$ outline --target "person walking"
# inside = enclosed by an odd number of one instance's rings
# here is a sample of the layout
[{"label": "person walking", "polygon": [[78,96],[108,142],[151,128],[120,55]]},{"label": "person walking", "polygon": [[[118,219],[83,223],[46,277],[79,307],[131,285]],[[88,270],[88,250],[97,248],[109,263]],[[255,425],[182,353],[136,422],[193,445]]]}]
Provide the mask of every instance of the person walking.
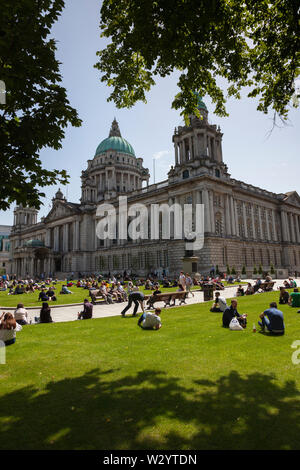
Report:
[{"label": "person walking", "polygon": [[135,287],[135,290],[129,294],[128,299],[128,303],[121,313],[121,314],[124,318],[126,312],[131,308],[133,302],[135,305],[133,313],[133,316],[136,316],[139,305],[140,305],[143,312],[144,314],[144,295],[143,293],[138,291],[138,287]]}]

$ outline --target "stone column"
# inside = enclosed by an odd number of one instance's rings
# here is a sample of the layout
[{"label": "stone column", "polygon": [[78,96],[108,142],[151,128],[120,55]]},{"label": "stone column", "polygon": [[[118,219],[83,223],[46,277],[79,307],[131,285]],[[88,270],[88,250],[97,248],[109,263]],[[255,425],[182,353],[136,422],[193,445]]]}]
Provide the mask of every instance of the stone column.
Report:
[{"label": "stone column", "polygon": [[178,145],[176,141],[174,142],[175,156],[175,165],[178,165]]},{"label": "stone column", "polygon": [[189,155],[191,162],[193,159],[193,151],[192,138],[193,137],[189,136]]},{"label": "stone column", "polygon": [[296,241],[295,232],[294,217],[292,213],[289,213],[290,222],[291,230],[291,240],[294,244]]},{"label": "stone column", "polygon": [[258,207],[258,211],[259,221],[260,231],[261,237],[260,237],[263,241],[264,237],[263,231],[262,220],[261,208],[259,205]]},{"label": "stone column", "polygon": [[226,194],[224,197],[225,199],[225,225],[226,235],[231,235],[231,229],[230,210],[230,196]]},{"label": "stone column", "polygon": [[211,232],[214,233],[215,233],[215,225],[214,208],[213,191],[209,191],[210,208],[211,214]]},{"label": "stone column", "polygon": [[68,250],[68,245],[69,229],[69,225],[67,224],[66,223],[63,227],[63,252],[67,252]]},{"label": "stone column", "polygon": [[186,161],[186,153],[185,142],[183,138],[182,143],[182,162],[185,163]]},{"label": "stone column", "polygon": [[235,216],[236,232],[237,236],[240,236],[239,229],[238,219],[237,202],[238,201],[234,200],[234,210]]},{"label": "stone column", "polygon": [[235,216],[235,212],[233,196],[230,195],[229,197],[230,203],[230,209],[231,219],[230,217],[231,225],[231,231],[233,235],[237,235],[236,228]]},{"label": "stone column", "polygon": [[266,210],[266,220],[267,234],[268,240],[271,241],[271,236],[270,232],[269,223],[268,210]]},{"label": "stone column", "polygon": [[55,226],[54,229],[54,251],[59,251],[59,226]]},{"label": "stone column", "polygon": [[272,223],[273,227],[274,241],[278,241],[278,239],[276,227],[275,215],[275,211],[273,209],[272,211]]},{"label": "stone column", "polygon": [[210,232],[212,231],[211,224],[211,216],[209,198],[208,192],[206,189],[202,191],[202,201],[204,205],[204,223],[205,227],[204,228],[205,232]]},{"label": "stone column", "polygon": [[300,243],[300,239],[299,224],[299,218],[297,214],[295,216],[295,223],[296,239],[297,243]]},{"label": "stone column", "polygon": [[244,229],[245,238],[248,238],[247,220],[246,211],[246,207],[245,202],[242,202],[243,212]]},{"label": "stone column", "polygon": [[281,219],[282,237],[284,242],[287,242],[288,240],[288,233],[287,220],[285,211],[282,210],[281,213]]},{"label": "stone column", "polygon": [[32,276],[33,278],[34,272],[34,258],[31,258],[30,261],[30,276]]},{"label": "stone column", "polygon": [[252,205],[251,208],[251,214],[252,224],[253,238],[254,240],[257,239],[256,229],[255,225],[254,212],[254,205]]},{"label": "stone column", "polygon": [[80,235],[79,220],[75,220],[74,224],[73,235],[73,242],[74,250],[77,251],[80,249]]}]

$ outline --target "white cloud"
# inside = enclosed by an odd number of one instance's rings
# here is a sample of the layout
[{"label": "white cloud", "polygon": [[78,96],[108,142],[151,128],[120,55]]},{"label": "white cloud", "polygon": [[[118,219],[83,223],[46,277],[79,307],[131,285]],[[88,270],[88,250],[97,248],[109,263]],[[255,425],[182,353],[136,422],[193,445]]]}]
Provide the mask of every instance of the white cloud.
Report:
[{"label": "white cloud", "polygon": [[169,155],[172,153],[168,150],[161,150],[163,151],[159,151],[153,154],[153,159],[157,160],[162,158],[163,157],[167,155]]}]

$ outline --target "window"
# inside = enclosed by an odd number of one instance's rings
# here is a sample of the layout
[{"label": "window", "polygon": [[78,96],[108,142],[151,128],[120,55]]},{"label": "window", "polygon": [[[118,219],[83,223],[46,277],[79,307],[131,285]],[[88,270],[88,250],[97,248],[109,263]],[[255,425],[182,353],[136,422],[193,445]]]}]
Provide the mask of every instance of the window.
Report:
[{"label": "window", "polygon": [[188,170],[184,170],[182,174],[182,178],[185,179],[189,178],[189,171]]},{"label": "window", "polygon": [[221,235],[223,234],[223,230],[222,215],[219,213],[217,213],[215,217],[215,232],[217,235]]}]

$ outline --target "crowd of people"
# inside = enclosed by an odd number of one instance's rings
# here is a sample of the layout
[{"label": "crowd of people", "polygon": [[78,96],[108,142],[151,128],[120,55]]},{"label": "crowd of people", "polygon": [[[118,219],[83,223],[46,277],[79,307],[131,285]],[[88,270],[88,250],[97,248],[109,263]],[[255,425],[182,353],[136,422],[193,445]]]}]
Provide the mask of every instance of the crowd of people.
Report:
[{"label": "crowd of people", "polygon": [[[161,309],[157,308],[152,313],[145,310],[145,296],[143,291],[151,291],[151,295],[155,296],[162,293],[161,288],[177,288],[177,292],[184,291],[194,296],[192,286],[204,287],[206,285],[212,285],[216,291],[214,301],[210,312],[222,312],[222,325],[229,329],[232,321],[238,323],[242,329],[246,328],[247,322],[247,314],[239,314],[237,310],[237,299],[232,299],[229,306],[225,298],[218,292],[225,288],[220,276],[199,276],[192,278],[189,273],[180,272],[178,279],[169,280],[165,277],[160,282],[150,276],[145,279],[132,280],[129,276],[112,276],[105,280],[102,275],[87,276],[76,281],[69,279],[62,285],[60,294],[72,294],[71,287],[81,288],[90,291],[98,289],[104,300],[109,304],[116,302],[128,302],[121,312],[123,318],[130,309],[134,305],[132,316],[137,316],[138,309],[141,308],[141,315],[137,324],[144,329],[161,329]],[[26,279],[22,280],[12,279],[6,276],[0,279],[1,290],[9,290],[8,295],[25,294],[29,292],[38,292],[38,299],[42,304],[39,317],[35,317],[35,323],[53,323],[49,302],[57,300],[56,292],[58,280],[52,278],[40,280]],[[13,344],[16,339],[16,332],[21,330],[23,326],[30,324],[28,312],[22,303],[18,303],[14,313],[4,312],[0,318],[0,340],[6,345]],[[272,302],[267,310],[261,313],[258,323],[262,331],[266,330],[275,334],[284,334],[283,314],[278,308],[276,302]],[[300,308],[300,294],[295,280],[290,277],[279,289],[279,296],[278,303]],[[261,285],[272,280],[269,275],[263,280],[259,278],[252,284],[248,282],[246,286],[239,284],[236,293],[236,297],[255,294],[263,291]],[[83,310],[76,315],[78,320],[93,318],[93,304],[87,297],[83,303]],[[225,279],[228,283],[240,281],[240,279],[229,276]],[[292,293],[287,291],[287,289],[293,289]]]}]

